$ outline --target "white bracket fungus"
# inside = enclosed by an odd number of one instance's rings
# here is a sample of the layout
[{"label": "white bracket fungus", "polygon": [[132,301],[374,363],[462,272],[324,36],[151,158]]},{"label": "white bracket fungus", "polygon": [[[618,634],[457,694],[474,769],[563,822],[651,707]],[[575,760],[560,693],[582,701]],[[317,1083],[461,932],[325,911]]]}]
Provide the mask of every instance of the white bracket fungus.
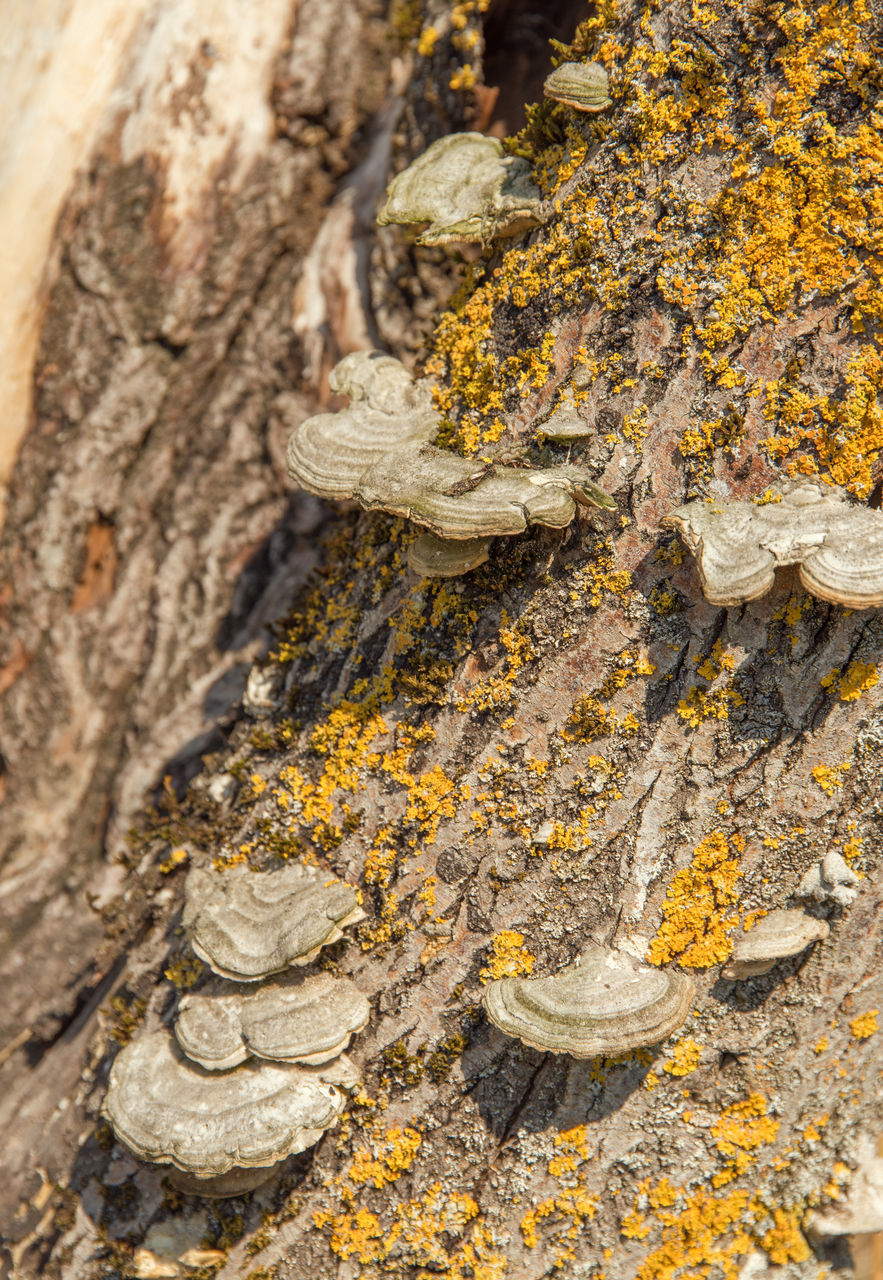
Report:
[{"label": "white bracket fungus", "polygon": [[578,111],[589,113],[598,113],[611,106],[608,75],[604,67],[595,62],[582,63],[566,62],[559,65],[546,79],[544,86],[545,96],[565,104]]},{"label": "white bracket fungus", "polygon": [[400,362],[377,351],[350,353],[332,369],[328,384],[336,394],[350,397],[350,407],[334,413],[317,415],[302,422],[290,435],[287,453],[287,468],[292,479],[309,492],[326,499],[351,499],[361,477],[372,462],[401,447],[430,440],[438,430],[439,416],[432,406],[430,385],[415,381]]},{"label": "white bracket fungus", "polygon": [[779,489],[768,502],[695,501],[665,515],[661,525],[676,529],[695,557],[705,595],[714,605],[737,605],[764,595],[772,587],[777,566],[799,564],[800,580],[809,592],[822,599],[856,609],[883,606],[883,513],[847,502],[839,490],[802,480]]},{"label": "white bracket fungus", "polygon": [[721,977],[729,979],[742,979],[761,975],[770,971],[779,960],[799,954],[812,944],[827,937],[830,931],[828,924],[824,921],[816,919],[799,910],[789,909],[777,909],[756,920],[748,932],[741,932],[737,935],[731,957],[721,970]]},{"label": "white bracket fungus", "polygon": [[[542,469],[499,465],[479,459],[468,459],[426,443],[437,431],[441,419],[430,407],[431,393],[428,382],[414,382],[398,361],[375,352],[350,354],[332,373],[332,386],[352,399],[347,409],[310,418],[294,429],[288,445],[287,460],[290,477],[303,488],[322,497],[355,498],[363,507],[403,516],[429,528],[440,539],[471,541],[521,532],[531,523],[563,528],[574,518],[576,502],[611,509],[616,505],[580,468],[568,464]],[[447,576],[454,576],[454,552],[447,557]],[[443,549],[435,548],[441,561]]]},{"label": "white bracket fungus", "polygon": [[244,982],[256,981],[286,969],[290,965],[303,965],[314,959],[322,947],[340,938],[344,927],[364,918],[355,890],[317,867],[294,864],[270,872],[256,872],[239,866],[219,874],[195,867],[187,876],[182,920],[196,954],[221,976]]},{"label": "white bracket fungus", "polygon": [[859,877],[849,866],[845,859],[835,850],[830,850],[820,862],[809,869],[802,878],[796,896],[819,902],[832,901],[844,907],[851,905],[858,893]]},{"label": "white bracket fungus", "polygon": [[504,155],[500,141],[475,132],[454,133],[435,142],[388,185],[386,202],[376,218],[379,225],[407,224],[425,227],[416,240],[419,245],[440,245],[488,242],[497,237],[514,236],[543,222],[541,194],[530,178],[530,165],[522,158]]},{"label": "white bracket fungus", "polygon": [[517,534],[525,530],[530,523],[560,528],[568,525],[575,515],[576,501],[609,508],[616,504],[583,473],[568,465],[540,470],[482,464],[429,445],[399,449],[369,467],[353,494],[367,510],[384,510],[426,526],[440,538],[459,539]]},{"label": "white bracket fungus", "polygon": [[230,1072],[208,1072],[188,1060],[165,1030],[137,1037],[119,1053],[111,1069],[103,1111],[120,1141],[136,1156],[147,1162],[172,1165],[175,1184],[202,1195],[231,1195],[261,1184],[281,1161],[314,1145],[342,1113],[347,1096],[337,1084],[350,1089],[358,1080],[347,1059],[339,1059],[328,1067],[307,1068],[286,1064],[249,1062]]},{"label": "white bracket fungus", "polygon": [[336,1058],[346,1049],[353,1035],[366,1025],[371,1010],[368,1000],[352,982],[322,972],[305,976],[298,974],[256,990],[184,995],[174,1029],[177,1039],[186,1056],[208,1070],[223,1070],[237,1066],[251,1056],[274,1061],[318,1065]]},{"label": "white bracket fungus", "polygon": [[591,943],[578,960],[550,977],[531,979],[516,976],[487,983],[483,1004],[492,1022],[506,1034],[540,1050],[583,1058],[622,1052],[660,1042],[682,1025],[689,1013],[695,990],[693,981],[685,975],[644,966],[625,955]]}]

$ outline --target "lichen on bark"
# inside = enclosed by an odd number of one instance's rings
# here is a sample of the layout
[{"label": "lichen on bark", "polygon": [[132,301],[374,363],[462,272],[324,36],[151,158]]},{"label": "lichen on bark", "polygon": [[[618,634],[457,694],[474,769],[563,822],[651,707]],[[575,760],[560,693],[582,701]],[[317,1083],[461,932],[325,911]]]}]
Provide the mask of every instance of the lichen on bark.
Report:
[{"label": "lichen on bark", "polygon": [[[877,177],[880,14],[867,2],[795,4],[600,4],[558,56],[595,58],[609,70],[613,106],[607,117],[575,120],[562,105],[538,105],[509,149],[528,156],[554,203],[555,217],[516,246],[485,253],[441,316],[428,352],[448,448],[559,460],[570,450],[618,500],[619,510],[509,540],[461,581],[417,581],[406,569],[406,530],[398,520],[346,513],[331,520],[317,572],[278,631],[271,660],[284,673],[285,701],[256,726],[239,719],[215,768],[239,781],[232,801],[194,787],[176,824],[144,831],[141,877],[162,864],[172,900],[155,905],[154,958],[142,947],[147,1021],[159,1019],[171,992],[160,979],[182,873],[167,858],[185,843],[193,860],[264,865],[304,855],[362,887],[367,917],[355,943],[335,945],[325,962],[376,994],[374,1019],[354,1050],[365,1084],[338,1130],[264,1199],[242,1204],[224,1278],[265,1267],[280,1277],[445,1275],[455,1280],[562,1275],[623,1280],[738,1275],[751,1255],[802,1276],[846,1266],[843,1251],[816,1252],[800,1228],[807,1209],[844,1193],[857,1135],[879,1129],[879,783],[883,698],[876,673],[883,632],[876,612],[849,613],[808,597],[786,569],[769,596],[734,610],[705,602],[692,561],[658,522],[686,497],[761,495],[781,471],[816,472],[866,502],[880,477],[881,413],[877,398],[882,212]],[[586,939],[610,940],[659,964],[686,964],[698,981],[695,1008],[685,1027],[658,1049],[580,1063],[540,1054],[498,1034],[478,1009],[484,979],[510,963],[537,976],[571,961]],[[836,848],[863,877],[855,905],[831,914],[832,935],[810,953],[740,985],[719,979],[730,930],[756,912],[785,905],[809,867]],[[567,387],[595,433],[573,446],[543,442],[541,425]],[[138,1211],[103,1212],[116,1237],[160,1212],[159,1174],[138,1174]],[[416,55],[414,82],[425,90],[436,25],[396,12]],[[108,1184],[108,1156],[87,1142],[75,1177],[78,1194]],[[101,1046],[83,1106],[94,1114],[108,1063]],[[449,16],[454,33],[479,22],[482,5],[461,4]]]}]

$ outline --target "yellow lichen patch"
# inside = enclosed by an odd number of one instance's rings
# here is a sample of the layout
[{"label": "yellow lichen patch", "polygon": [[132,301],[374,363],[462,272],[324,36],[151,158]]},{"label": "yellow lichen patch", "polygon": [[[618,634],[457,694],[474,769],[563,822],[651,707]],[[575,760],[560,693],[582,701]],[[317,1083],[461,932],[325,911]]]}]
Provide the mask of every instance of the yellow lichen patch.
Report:
[{"label": "yellow lichen patch", "polygon": [[679,700],[677,708],[677,714],[694,729],[707,720],[716,720],[721,721],[729,719],[731,707],[744,705],[744,699],[738,690],[730,686],[715,690],[705,690],[693,685],[688,692],[686,698]]},{"label": "yellow lichen patch", "polygon": [[170,851],[169,855],[159,865],[159,869],[162,874],[168,874],[184,864],[189,859],[189,853],[187,849],[179,847]]},{"label": "yellow lichen patch", "polygon": [[[725,720],[729,718],[730,708],[744,705],[744,699],[733,679],[728,678],[720,687],[714,688],[691,687],[685,697],[678,702],[677,714],[695,729],[706,720]],[[716,640],[710,653],[696,662],[697,674],[710,683],[725,673],[729,676],[735,666],[735,657],[725,650],[721,642]]]},{"label": "yellow lichen patch", "polygon": [[875,1008],[851,1020],[849,1024],[853,1038],[860,1040],[869,1038],[877,1032],[878,1028],[877,1018],[879,1010]]},{"label": "yellow lichen patch", "polygon": [[796,1210],[777,1207],[771,1210],[774,1224],[761,1238],[760,1243],[774,1265],[784,1265],[789,1262],[804,1262],[812,1256],[812,1252],[799,1227],[801,1214]]},{"label": "yellow lichen patch", "polygon": [[422,1138],[418,1131],[411,1127],[389,1129],[380,1141],[367,1148],[362,1148],[356,1152],[352,1162],[343,1176],[357,1186],[369,1183],[377,1189],[393,1182],[404,1172],[410,1168],[422,1144]]},{"label": "yellow lichen patch", "polygon": [[718,1151],[729,1159],[724,1170],[714,1175],[711,1182],[716,1186],[722,1186],[744,1172],[752,1161],[752,1151],[773,1141],[779,1129],[779,1122],[768,1115],[768,1101],[760,1093],[753,1093],[746,1098],[726,1108],[711,1129],[711,1136],[715,1139]]},{"label": "yellow lichen patch", "polygon": [[480,980],[484,983],[506,977],[531,974],[536,958],[524,948],[524,936],[516,931],[506,930],[497,934],[492,938],[487,966],[482,968],[479,974]]},{"label": "yellow lichen patch", "polygon": [[504,705],[512,699],[516,679],[527,664],[537,656],[532,640],[525,632],[521,620],[510,627],[508,615],[503,611],[499,636],[499,642],[505,653],[504,669],[502,674],[482,680],[467,694],[456,703],[458,710],[465,711],[471,709],[486,710]]},{"label": "yellow lichen patch", "polygon": [[846,761],[836,766],[830,766],[820,765],[812,769],[811,773],[818,786],[830,796],[843,786],[843,776],[851,767],[851,762]]},{"label": "yellow lichen patch", "polygon": [[[845,371],[846,395],[814,395],[785,382],[767,383],[764,416],[778,424],[778,434],[763,442],[773,460],[788,458],[788,473],[812,474],[821,471],[838,484],[844,485],[861,497],[866,497],[873,485],[873,466],[883,446],[883,408],[876,402],[883,368],[883,359],[877,351],[867,348],[850,358]],[[813,452],[804,452],[808,445]]]},{"label": "yellow lichen patch", "polygon": [[556,1194],[542,1201],[525,1215],[520,1224],[525,1243],[532,1249],[540,1243],[539,1226],[545,1219],[557,1225],[566,1227],[563,1233],[559,1230],[556,1235],[572,1240],[577,1237],[583,1225],[594,1217],[598,1202],[598,1198],[590,1194],[580,1182],[576,1186],[566,1187]]},{"label": "yellow lichen patch", "polygon": [[717,1271],[730,1280],[735,1280],[738,1260],[750,1251],[753,1243],[741,1223],[749,1201],[749,1192],[737,1189],[723,1196],[715,1196],[702,1189],[683,1195],[682,1207],[674,1211],[657,1210],[655,1216],[662,1225],[662,1243],[652,1250],[635,1273],[635,1280],[672,1280],[676,1277],[710,1275]]},{"label": "yellow lichen patch", "polygon": [[668,889],[662,909],[663,921],[648,950],[648,958],[652,964],[660,965],[675,959],[682,965],[690,967],[705,967],[724,961],[733,949],[727,933],[737,922],[737,917],[730,910],[738,900],[736,886],[741,874],[738,856],[745,844],[736,835],[729,842],[722,831],[714,831],[697,845],[690,866],[677,873]]},{"label": "yellow lichen patch", "polygon": [[556,1178],[576,1170],[579,1164],[588,1159],[590,1155],[586,1125],[580,1125],[568,1130],[562,1131],[554,1135],[555,1154],[550,1160],[547,1167],[550,1174]]},{"label": "yellow lichen patch", "polygon": [[696,1041],[689,1037],[684,1037],[677,1042],[672,1051],[672,1057],[663,1064],[663,1069],[667,1074],[677,1077],[685,1076],[695,1070],[699,1065],[701,1054],[701,1047]]},{"label": "yellow lichen patch", "polygon": [[193,987],[203,972],[203,964],[190,950],[178,953],[173,957],[169,966],[164,971],[164,975],[179,990],[188,990]]},{"label": "yellow lichen patch", "polygon": [[331,1228],[329,1243],[333,1252],[342,1259],[353,1258],[361,1264],[379,1264],[382,1273],[402,1274],[402,1267],[418,1275],[442,1275],[448,1280],[501,1280],[508,1270],[507,1259],[495,1244],[492,1234],[482,1222],[477,1204],[470,1196],[451,1191],[436,1182],[423,1194],[393,1207],[391,1225],[384,1229],[378,1216],[366,1210],[349,1213],[318,1212],[313,1215],[316,1228]]},{"label": "yellow lichen patch", "polygon": [[854,660],[843,674],[837,667],[819,681],[824,688],[831,688],[836,685],[840,700],[846,702],[858,700],[864,692],[878,684],[880,676],[876,664]]}]

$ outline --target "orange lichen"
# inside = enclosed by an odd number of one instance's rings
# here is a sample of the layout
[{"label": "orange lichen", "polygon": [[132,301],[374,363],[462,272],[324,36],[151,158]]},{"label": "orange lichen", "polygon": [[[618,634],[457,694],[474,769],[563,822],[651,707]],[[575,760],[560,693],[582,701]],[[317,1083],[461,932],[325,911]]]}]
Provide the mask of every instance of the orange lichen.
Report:
[{"label": "orange lichen", "polygon": [[843,776],[851,767],[851,762],[845,761],[835,766],[819,765],[812,769],[811,773],[818,786],[830,796],[843,786]]},{"label": "orange lichen", "polygon": [[540,1240],[538,1228],[545,1218],[566,1226],[565,1236],[569,1239],[575,1239],[583,1225],[594,1217],[598,1202],[597,1197],[590,1194],[582,1184],[564,1188],[555,1195],[543,1200],[522,1218],[520,1226],[526,1244],[532,1248],[536,1247]]},{"label": "orange lichen", "polygon": [[663,921],[648,950],[648,960],[658,966],[674,959],[687,967],[705,967],[725,960],[733,949],[727,933],[737,922],[737,916],[729,910],[739,900],[736,886],[741,874],[738,857],[742,844],[739,837],[732,837],[729,844],[723,832],[714,831],[697,845],[690,866],[677,873],[668,889],[662,909]]},{"label": "orange lichen", "polygon": [[556,1153],[547,1164],[548,1172],[556,1178],[576,1170],[580,1164],[589,1158],[588,1134],[587,1125],[581,1125],[555,1134],[553,1139]]},{"label": "orange lichen", "polygon": [[369,1183],[377,1189],[393,1182],[404,1172],[410,1168],[422,1144],[421,1134],[412,1127],[388,1129],[381,1141],[373,1145],[371,1149],[365,1148],[358,1150],[344,1176],[356,1186]]},{"label": "orange lichen", "polygon": [[858,1040],[866,1039],[874,1035],[878,1029],[877,1017],[879,1011],[875,1008],[864,1013],[851,1020],[849,1024],[852,1036]]},{"label": "orange lichen", "polygon": [[535,962],[535,957],[524,948],[524,935],[507,929],[495,935],[491,941],[490,953],[487,965],[480,970],[479,977],[482,982],[531,973]]},{"label": "orange lichen", "polygon": [[846,702],[858,700],[865,692],[879,683],[879,671],[875,664],[855,660],[850,664],[845,673],[841,673],[840,668],[835,668],[820,680],[820,684],[825,688],[831,688],[836,684],[840,700]]},{"label": "orange lichen", "polygon": [[701,1047],[696,1041],[689,1037],[684,1037],[675,1044],[672,1051],[672,1057],[663,1064],[663,1070],[668,1074],[675,1077],[685,1076],[695,1070],[699,1065],[701,1054]]},{"label": "orange lichen", "polygon": [[784,1265],[789,1262],[805,1262],[812,1256],[812,1252],[800,1229],[800,1214],[797,1210],[775,1207],[772,1211],[774,1224],[762,1237],[760,1243],[774,1265]]}]

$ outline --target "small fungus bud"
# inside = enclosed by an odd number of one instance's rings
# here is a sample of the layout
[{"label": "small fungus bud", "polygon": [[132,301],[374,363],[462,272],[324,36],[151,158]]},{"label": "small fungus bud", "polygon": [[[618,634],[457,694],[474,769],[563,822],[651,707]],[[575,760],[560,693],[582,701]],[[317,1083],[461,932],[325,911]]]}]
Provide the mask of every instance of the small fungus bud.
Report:
[{"label": "small fungus bud", "polygon": [[487,561],[491,542],[490,538],[478,538],[457,540],[439,538],[432,534],[424,533],[408,546],[408,564],[412,571],[422,577],[433,577],[448,578],[462,575],[478,567]]},{"label": "small fungus bud", "polygon": [[559,65],[547,78],[544,84],[544,95],[579,111],[589,113],[598,113],[611,106],[608,75],[604,67],[595,62],[582,63],[566,62]]},{"label": "small fungus bud", "polygon": [[806,872],[801,880],[796,896],[820,903],[830,901],[844,907],[851,905],[858,893],[859,877],[850,867],[844,858],[835,850],[830,850],[821,861]]}]

